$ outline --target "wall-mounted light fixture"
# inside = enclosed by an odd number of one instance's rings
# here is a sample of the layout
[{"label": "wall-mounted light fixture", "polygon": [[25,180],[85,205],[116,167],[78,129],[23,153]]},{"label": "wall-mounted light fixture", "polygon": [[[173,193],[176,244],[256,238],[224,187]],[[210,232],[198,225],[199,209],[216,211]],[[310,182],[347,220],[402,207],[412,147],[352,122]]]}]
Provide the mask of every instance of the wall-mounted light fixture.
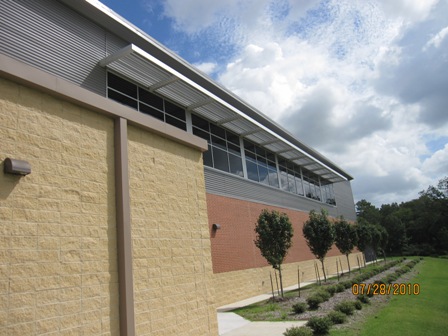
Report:
[{"label": "wall-mounted light fixture", "polygon": [[8,158],[7,157],[4,161],[4,173],[9,174],[19,175],[23,176],[27,175],[31,173],[31,165],[27,161]]},{"label": "wall-mounted light fixture", "polygon": [[219,224],[213,224],[212,226],[212,230],[217,231],[215,230],[221,229],[221,225]]}]

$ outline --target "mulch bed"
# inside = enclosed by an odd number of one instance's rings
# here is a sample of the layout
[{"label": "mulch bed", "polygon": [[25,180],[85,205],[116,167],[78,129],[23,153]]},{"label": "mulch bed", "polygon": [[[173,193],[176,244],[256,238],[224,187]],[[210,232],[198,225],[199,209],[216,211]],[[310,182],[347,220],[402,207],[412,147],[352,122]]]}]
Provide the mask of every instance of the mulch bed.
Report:
[{"label": "mulch bed", "polygon": [[[296,296],[282,299],[276,299],[277,304],[285,310],[289,312],[287,316],[281,317],[281,309],[277,312],[270,312],[270,319],[275,318],[291,321],[306,320],[314,316],[322,317],[327,315],[339,303],[343,301],[352,301],[356,300],[356,296],[352,292],[352,287],[340,293],[336,293],[328,300],[320,304],[319,308],[316,310],[308,310],[300,314],[295,314],[292,309],[292,306],[297,303],[302,302],[306,303],[307,297],[312,294],[315,290],[303,290],[300,297]],[[370,298],[370,304],[363,304],[363,309],[355,311],[354,315],[349,316],[348,324],[371,314],[378,307],[384,306],[389,300],[391,296],[385,295],[375,295]],[[390,274],[407,263],[405,260],[404,262],[397,265],[364,281],[364,283],[368,284],[381,279]],[[415,275],[416,271],[413,268],[410,272],[406,273],[397,279],[396,283],[405,283]],[[322,285],[338,284],[337,280],[333,279]],[[355,277],[358,273],[357,269],[356,271],[352,271],[351,277]],[[349,279],[348,275],[344,275],[341,281]]]}]

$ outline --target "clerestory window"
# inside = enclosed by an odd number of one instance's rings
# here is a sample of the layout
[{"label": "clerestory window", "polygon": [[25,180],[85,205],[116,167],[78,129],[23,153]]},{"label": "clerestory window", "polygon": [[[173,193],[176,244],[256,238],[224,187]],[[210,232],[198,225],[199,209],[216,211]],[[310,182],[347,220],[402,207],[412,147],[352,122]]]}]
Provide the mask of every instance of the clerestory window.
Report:
[{"label": "clerestory window", "polygon": [[124,79],[112,73],[108,72],[107,77],[107,94],[109,98],[135,109],[141,112],[152,116],[160,120],[183,130],[186,130],[186,114],[184,109],[139,86]]},{"label": "clerestory window", "polygon": [[204,164],[211,167],[227,172],[243,177],[244,176],[239,139],[237,135],[221,127],[211,123],[204,119],[198,116],[193,114],[192,118],[193,134],[207,140],[209,150],[204,153]]}]

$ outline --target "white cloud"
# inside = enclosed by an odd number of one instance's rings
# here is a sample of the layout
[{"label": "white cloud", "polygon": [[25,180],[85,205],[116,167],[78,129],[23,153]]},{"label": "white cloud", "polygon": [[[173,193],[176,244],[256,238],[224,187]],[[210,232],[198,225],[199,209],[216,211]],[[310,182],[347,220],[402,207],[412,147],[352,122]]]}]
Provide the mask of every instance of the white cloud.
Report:
[{"label": "white cloud", "polygon": [[423,50],[427,50],[429,47],[434,46],[435,48],[439,48],[446,36],[448,36],[448,27],[445,27],[440,31],[433,37],[428,41]]},{"label": "white cloud", "polygon": [[377,205],[414,198],[430,184],[435,184],[442,170],[447,171],[448,153],[447,146],[433,153],[429,152],[424,140],[429,137],[448,133],[447,95],[448,79],[448,46],[444,42],[448,33],[448,2],[433,0],[374,0],[368,1],[334,0],[326,1],[312,0],[304,1],[282,0],[244,1],[166,0],[165,13],[173,18],[179,28],[190,34],[200,34],[212,41],[230,41],[236,52],[226,64],[203,63],[198,65],[204,72],[215,73],[218,80],[242,98],[282,125],[304,142],[320,151],[354,176],[355,201],[365,197]]},{"label": "white cloud", "polygon": [[438,176],[441,178],[444,176],[448,175],[448,142],[443,149],[437,151],[430,157],[424,161],[422,166],[422,170],[429,175]]},{"label": "white cloud", "polygon": [[266,6],[267,0],[248,0],[244,1],[234,0],[222,0],[218,1],[200,0],[164,0],[164,14],[173,19],[178,29],[189,34],[196,34],[214,25],[220,25],[226,32],[231,27],[235,29],[235,21],[240,21],[244,19],[246,23],[250,25],[252,21],[257,21],[259,17],[263,16],[263,12]]},{"label": "white cloud", "polygon": [[217,64],[212,62],[205,62],[201,63],[193,64],[196,68],[208,75],[209,75],[213,74],[216,70],[217,68]]},{"label": "white cloud", "polygon": [[386,0],[380,0],[379,2],[382,6],[384,10],[385,15],[391,18],[401,18],[406,21],[411,22],[421,21],[427,18],[431,11],[434,7],[440,0],[392,0],[394,1]]}]

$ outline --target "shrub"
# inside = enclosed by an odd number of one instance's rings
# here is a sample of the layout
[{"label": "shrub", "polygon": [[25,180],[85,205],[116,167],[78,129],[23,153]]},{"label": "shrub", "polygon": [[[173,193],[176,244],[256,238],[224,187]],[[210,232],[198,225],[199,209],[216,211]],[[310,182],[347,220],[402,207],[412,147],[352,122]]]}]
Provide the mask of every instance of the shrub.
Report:
[{"label": "shrub", "polygon": [[384,283],[383,279],[379,279],[381,280],[376,280],[375,279],[374,284],[382,285],[385,285],[385,281]]},{"label": "shrub", "polygon": [[311,310],[315,310],[319,308],[320,303],[324,302],[324,301],[321,296],[315,294],[311,294],[306,300],[308,305]]},{"label": "shrub", "polygon": [[329,296],[333,296],[335,294],[336,290],[336,286],[334,285],[332,286],[328,286],[324,289],[331,295]]},{"label": "shrub", "polygon": [[360,294],[356,297],[358,298],[356,299],[363,303],[368,304],[370,303],[370,301],[369,297],[365,294]]},{"label": "shrub", "polygon": [[398,279],[398,275],[394,274],[390,274],[386,277],[385,282],[390,283],[392,283]]},{"label": "shrub", "polygon": [[345,287],[343,283],[338,283],[340,284],[335,285],[335,289],[337,293],[343,292],[345,289]]},{"label": "shrub", "polygon": [[302,302],[298,303],[297,303],[292,306],[293,310],[296,314],[300,314],[306,311],[306,304]]},{"label": "shrub", "polygon": [[326,335],[332,325],[332,324],[331,320],[327,317],[311,317],[308,321],[306,325],[312,329],[315,335]]},{"label": "shrub", "polygon": [[319,288],[314,294],[320,296],[322,298],[322,302],[329,300],[332,295],[327,291],[327,290]]},{"label": "shrub", "polygon": [[301,327],[293,327],[286,330],[283,334],[285,336],[313,336],[313,330],[308,327],[305,326]]},{"label": "shrub", "polygon": [[339,311],[331,311],[327,316],[332,322],[334,324],[341,324],[345,323],[347,319],[347,315]]},{"label": "shrub", "polygon": [[347,315],[352,315],[355,309],[354,304],[354,302],[348,301],[344,301],[339,303],[335,306],[335,310],[338,311],[339,311]]},{"label": "shrub", "polygon": [[347,281],[345,281],[341,283],[344,287],[346,289],[350,288],[352,286],[352,282],[349,280]]},{"label": "shrub", "polygon": [[353,304],[356,310],[361,310],[362,308],[362,304],[359,300],[355,300]]}]

